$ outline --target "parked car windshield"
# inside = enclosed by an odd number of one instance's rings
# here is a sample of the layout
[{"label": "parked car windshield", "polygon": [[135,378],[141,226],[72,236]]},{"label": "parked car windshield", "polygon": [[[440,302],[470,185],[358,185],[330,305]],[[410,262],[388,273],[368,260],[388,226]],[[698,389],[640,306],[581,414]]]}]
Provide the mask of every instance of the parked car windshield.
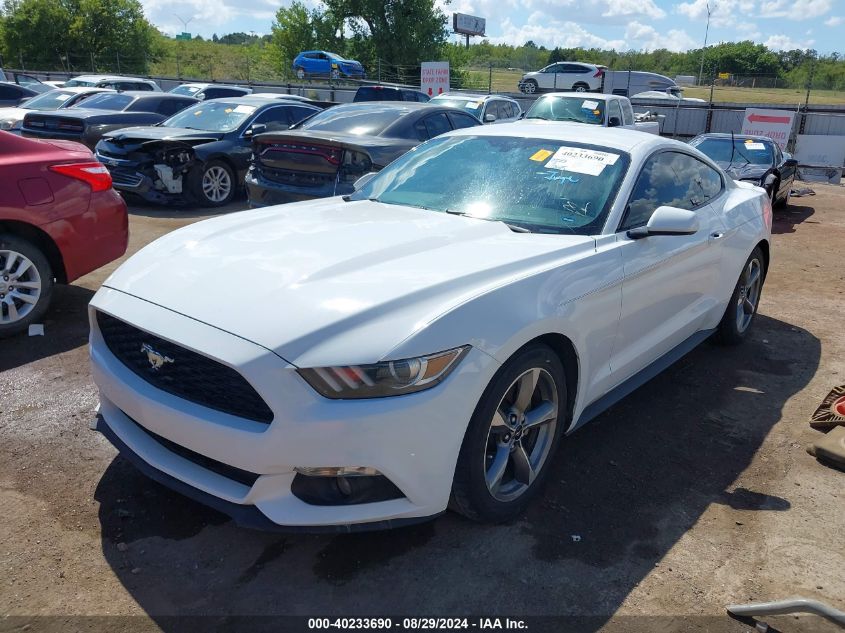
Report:
[{"label": "parked car windshield", "polygon": [[354,200],[369,199],[388,204],[403,205],[503,222],[519,229],[540,233],[591,235],[601,231],[630,161],[629,155],[619,150],[567,141],[501,136],[461,136],[437,138],[420,146],[392,163],[348,199]]},{"label": "parked car windshield", "polygon": [[96,82],[92,81],[88,81],[77,79],[71,79],[64,83],[65,87],[95,87]]},{"label": "parked car windshield", "polygon": [[525,115],[527,119],[535,118],[556,121],[572,121],[599,125],[603,125],[605,105],[604,101],[587,97],[551,96],[543,96],[534,103]]},{"label": "parked car windshield", "polygon": [[164,122],[162,126],[221,132],[230,132],[236,129],[257,110],[257,106],[252,105],[213,100],[185,109]]},{"label": "parked car windshield", "polygon": [[387,127],[411,110],[399,107],[383,107],[375,105],[365,108],[354,106],[336,106],[325,110],[308,119],[294,128],[338,132],[355,135],[377,135],[384,131]]},{"label": "parked car windshield", "polygon": [[438,96],[431,99],[431,103],[435,103],[440,105],[459,108],[473,115],[480,119],[484,104],[484,99],[470,99]]},{"label": "parked car windshield", "polygon": [[111,110],[122,111],[134,100],[134,97],[125,94],[113,93],[106,93],[93,96],[71,107],[76,108]]},{"label": "parked car windshield", "polygon": [[57,109],[77,93],[71,91],[57,90],[51,90],[29,100],[20,106],[28,110],[47,111]]},{"label": "parked car windshield", "polygon": [[193,96],[201,90],[201,88],[196,86],[182,85],[168,91],[172,94],[188,96]]},{"label": "parked car windshield", "polygon": [[692,145],[715,162],[741,164],[748,163],[758,165],[770,165],[774,162],[771,144],[763,141],[748,139],[733,139],[733,157],[732,153],[732,138],[706,138]]}]

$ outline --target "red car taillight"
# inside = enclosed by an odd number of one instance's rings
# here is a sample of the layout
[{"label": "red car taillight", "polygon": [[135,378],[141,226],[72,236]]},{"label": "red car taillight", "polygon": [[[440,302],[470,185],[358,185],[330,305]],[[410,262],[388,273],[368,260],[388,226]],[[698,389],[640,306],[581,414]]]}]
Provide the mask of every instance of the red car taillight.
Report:
[{"label": "red car taillight", "polygon": [[600,68],[599,67],[594,75],[594,77],[600,77],[604,75],[604,70]]},{"label": "red car taillight", "polygon": [[79,180],[86,182],[91,188],[92,192],[96,192],[108,190],[112,187],[112,179],[106,167],[98,162],[86,162],[84,163],[79,163],[52,165],[48,168],[54,172]]}]

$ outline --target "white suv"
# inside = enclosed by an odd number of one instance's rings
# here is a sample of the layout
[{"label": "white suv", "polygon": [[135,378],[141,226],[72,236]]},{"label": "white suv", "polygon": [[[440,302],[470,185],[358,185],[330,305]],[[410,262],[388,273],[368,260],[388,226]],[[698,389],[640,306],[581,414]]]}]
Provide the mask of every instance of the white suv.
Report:
[{"label": "white suv", "polygon": [[519,103],[514,99],[496,95],[481,95],[454,93],[445,93],[432,98],[430,103],[434,105],[444,105],[458,108],[476,117],[483,123],[499,123],[512,122],[518,120],[522,114],[522,109]]},{"label": "white suv", "polygon": [[590,91],[600,91],[605,67],[579,62],[556,62],[538,71],[526,73],[519,82],[518,87],[523,93],[530,94],[545,90],[585,92]]}]

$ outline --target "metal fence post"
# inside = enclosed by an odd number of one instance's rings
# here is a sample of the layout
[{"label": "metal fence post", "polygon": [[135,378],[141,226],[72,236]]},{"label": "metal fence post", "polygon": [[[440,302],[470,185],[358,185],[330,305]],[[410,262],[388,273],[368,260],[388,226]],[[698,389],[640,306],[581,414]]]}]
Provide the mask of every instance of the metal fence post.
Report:
[{"label": "metal fence post", "polygon": [[95,63],[95,59],[94,52],[92,51],[90,52],[91,62],[91,67],[92,73],[96,73]]},{"label": "metal fence post", "polygon": [[120,60],[119,51],[116,51],[117,70],[118,74],[121,74],[121,69]]},{"label": "metal fence post", "polygon": [[492,93],[492,63],[489,64],[488,86],[488,95]]}]

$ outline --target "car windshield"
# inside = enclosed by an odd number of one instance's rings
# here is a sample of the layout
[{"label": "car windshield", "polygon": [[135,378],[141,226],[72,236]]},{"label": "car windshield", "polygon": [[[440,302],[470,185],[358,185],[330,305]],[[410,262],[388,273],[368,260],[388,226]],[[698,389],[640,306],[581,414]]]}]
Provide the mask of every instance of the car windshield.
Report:
[{"label": "car windshield", "polygon": [[386,108],[374,105],[368,108],[336,106],[325,110],[308,119],[296,128],[323,131],[338,132],[355,135],[378,135],[403,115],[410,111],[410,109],[395,107]]},{"label": "car windshield", "polygon": [[219,132],[230,132],[236,129],[250,116],[256,111],[258,106],[214,100],[183,110],[161,124],[166,127],[183,128]]},{"label": "car windshield", "polygon": [[28,110],[46,111],[55,110],[59,108],[72,97],[76,94],[72,91],[56,90],[52,90],[31,99],[21,106]]},{"label": "car windshield", "polygon": [[739,164],[771,165],[773,161],[773,153],[771,144],[763,141],[750,139],[733,139],[733,156],[732,152],[732,140],[728,138],[706,138],[692,145],[715,162]]},{"label": "car windshield", "polygon": [[567,141],[503,136],[467,136],[461,135],[432,140],[409,152],[383,170],[348,199],[353,200],[368,199],[387,204],[404,205],[507,223],[513,230],[543,233],[591,235],[601,231],[630,161],[628,154],[615,149]]},{"label": "car windshield", "polygon": [[103,94],[98,94],[86,99],[71,107],[76,108],[111,110],[123,111],[135,98],[127,94],[107,93]]},{"label": "car windshield", "polygon": [[602,125],[604,120],[605,103],[603,100],[579,97],[544,96],[536,101],[527,112],[525,118],[535,118],[556,121],[572,121],[591,124]]},{"label": "car windshield", "polygon": [[170,90],[171,95],[172,94],[188,96],[192,96],[199,92],[201,89],[200,87],[187,85],[182,85]]},{"label": "car windshield", "polygon": [[473,115],[477,118],[480,118],[484,103],[484,99],[467,99],[448,97],[434,97],[430,102],[440,105],[459,108]]}]

